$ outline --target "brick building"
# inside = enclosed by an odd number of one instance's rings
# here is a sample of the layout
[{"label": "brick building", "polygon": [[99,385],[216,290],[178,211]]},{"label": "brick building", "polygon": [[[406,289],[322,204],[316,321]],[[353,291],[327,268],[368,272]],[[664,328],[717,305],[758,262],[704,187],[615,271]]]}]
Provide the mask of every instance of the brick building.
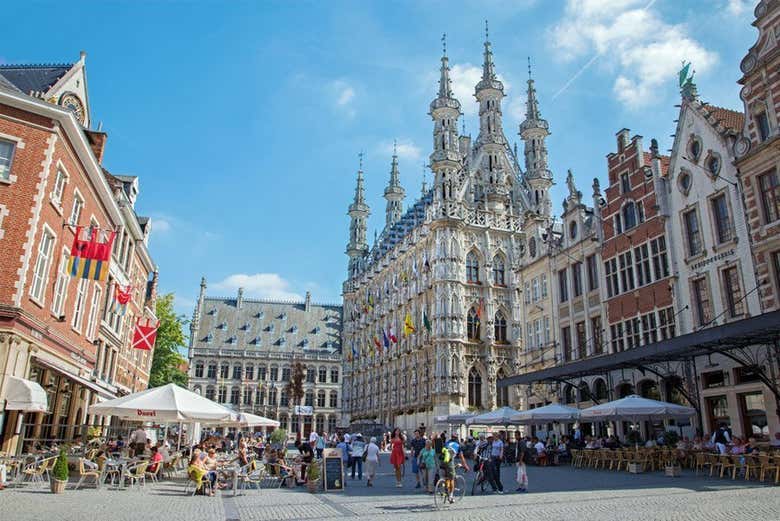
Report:
[{"label": "brick building", "polygon": [[[3,250],[3,262],[0,268],[0,401],[4,406],[0,430],[3,451],[16,449],[20,433],[27,440],[70,439],[87,423],[103,419],[90,418],[86,409],[100,397],[108,398],[147,387],[151,352],[133,353],[129,346],[133,317],[153,317],[156,277],[146,244],[150,228],[150,220],[137,217],[132,208],[138,191],[137,179],[111,176],[101,165],[107,134],[91,130],[84,53],[76,63],[59,65],[0,65],[0,246]],[[72,278],[66,268],[76,224],[117,231],[109,279],[103,282]],[[6,397],[19,391],[18,386],[39,384],[48,397],[45,410],[25,413],[6,403]],[[121,318],[107,311],[113,297],[113,282],[133,285],[133,297],[126,316]]]},{"label": "brick building", "polygon": [[780,161],[780,115],[778,111],[780,100],[780,78],[777,73],[780,63],[780,47],[777,40],[778,28],[780,21],[780,2],[773,0],[762,0],[755,8],[755,20],[753,24],[759,32],[756,44],[751,47],[739,66],[743,74],[738,83],[742,85],[740,96],[744,104],[744,116],[741,134],[734,147],[750,230],[750,244],[754,255],[756,275],[760,288],[760,304],[764,312],[780,309],[780,173],[777,166]]}]

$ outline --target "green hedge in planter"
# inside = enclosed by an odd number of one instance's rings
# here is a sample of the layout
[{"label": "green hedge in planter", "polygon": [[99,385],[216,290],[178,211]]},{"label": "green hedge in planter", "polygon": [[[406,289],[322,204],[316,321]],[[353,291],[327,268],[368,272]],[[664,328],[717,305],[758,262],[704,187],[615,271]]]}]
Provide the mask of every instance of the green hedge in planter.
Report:
[{"label": "green hedge in planter", "polygon": [[67,451],[65,448],[61,448],[57,459],[52,470],[53,477],[57,480],[62,481],[67,481],[69,476],[68,464],[67,455]]}]

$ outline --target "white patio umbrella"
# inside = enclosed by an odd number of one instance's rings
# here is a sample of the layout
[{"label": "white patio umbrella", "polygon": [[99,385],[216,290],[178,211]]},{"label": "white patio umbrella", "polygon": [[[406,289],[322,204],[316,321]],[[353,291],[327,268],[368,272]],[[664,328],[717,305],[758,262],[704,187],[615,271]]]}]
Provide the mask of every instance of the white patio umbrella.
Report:
[{"label": "white patio umbrella", "polygon": [[579,409],[570,407],[555,403],[541,407],[519,412],[510,418],[512,423],[523,424],[532,424],[552,422],[558,422],[575,421],[579,419],[581,412]]},{"label": "white patio umbrella", "polygon": [[200,395],[172,383],[159,387],[149,389],[111,400],[92,405],[89,409],[90,413],[105,416],[115,416],[127,420],[161,422],[211,422],[232,419],[234,414],[228,409]]},{"label": "white patio umbrella", "polygon": [[444,422],[450,425],[465,425],[468,419],[475,416],[477,413],[471,413],[463,412],[465,413],[453,414],[444,417]]},{"label": "white patio umbrella", "polygon": [[240,413],[235,413],[235,417],[230,420],[229,424],[238,425],[242,427],[272,427],[277,428],[280,426],[280,422],[261,416],[249,413],[242,412]]},{"label": "white patio umbrella", "polygon": [[508,426],[514,422],[510,419],[520,412],[510,407],[505,406],[492,411],[476,415],[466,419],[466,425],[493,425]]},{"label": "white patio umbrella", "polygon": [[695,408],[644,398],[637,395],[631,395],[620,399],[591,407],[581,411],[580,419],[584,421],[596,421],[629,420],[635,423],[643,420],[662,419],[686,419],[696,414]]}]

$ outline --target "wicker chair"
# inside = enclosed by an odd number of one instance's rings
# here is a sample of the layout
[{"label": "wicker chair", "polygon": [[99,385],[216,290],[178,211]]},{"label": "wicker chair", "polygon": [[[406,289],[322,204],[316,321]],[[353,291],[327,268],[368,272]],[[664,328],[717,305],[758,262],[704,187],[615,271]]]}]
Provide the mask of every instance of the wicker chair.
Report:
[{"label": "wicker chair", "polygon": [[137,482],[140,492],[142,485],[145,489],[146,481],[146,470],[148,466],[148,461],[143,461],[125,468],[121,478],[124,480],[129,480],[131,489]]},{"label": "wicker chair", "polygon": [[73,489],[79,489],[86,479],[90,478],[94,479],[95,488],[99,490],[101,485],[102,472],[98,469],[94,469],[88,468],[85,464],[86,458],[79,458],[78,471],[79,480]]},{"label": "wicker chair", "polygon": [[57,456],[46,458],[37,463],[31,463],[22,471],[24,480],[38,485],[42,487],[49,481],[49,472],[57,458]]},{"label": "wicker chair", "polygon": [[744,461],[745,476],[745,480],[749,480],[752,472],[755,478],[759,476],[761,467],[761,464],[756,455],[746,455]]},{"label": "wicker chair", "polygon": [[758,456],[758,459],[760,463],[760,469],[759,480],[763,482],[765,477],[766,473],[769,472],[771,478],[771,474],[774,470],[775,476],[775,482],[776,484],[780,482],[780,463],[776,456],[773,462],[771,458],[768,454],[763,454]]},{"label": "wicker chair", "polygon": [[211,482],[208,478],[208,474],[203,475],[200,480],[196,480],[194,472],[189,472],[187,481],[185,485],[184,493],[187,494],[190,487],[192,487],[192,493],[193,497],[203,486],[204,492],[208,495],[212,494]]},{"label": "wicker chair", "polygon": [[725,472],[730,469],[732,473],[732,479],[735,479],[737,467],[739,463],[739,458],[732,455],[719,455],[720,467],[720,477],[723,478]]}]

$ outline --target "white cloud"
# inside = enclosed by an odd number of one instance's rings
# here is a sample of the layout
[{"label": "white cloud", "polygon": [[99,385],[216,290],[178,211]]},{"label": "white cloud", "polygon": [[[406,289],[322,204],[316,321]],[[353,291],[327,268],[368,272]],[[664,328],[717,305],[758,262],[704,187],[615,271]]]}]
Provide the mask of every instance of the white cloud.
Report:
[{"label": "white cloud", "polygon": [[[418,161],[422,156],[421,148],[409,139],[401,138],[396,141],[396,152],[399,158],[403,160]],[[377,148],[378,153],[384,156],[389,156],[393,154],[394,145],[392,141],[382,141]]]},{"label": "white cloud", "polygon": [[331,97],[336,108],[344,114],[350,117],[354,117],[356,113],[354,106],[354,102],[356,94],[355,88],[346,81],[340,79],[330,82],[328,86],[329,96]]},{"label": "white cloud", "polygon": [[[651,102],[660,87],[675,85],[676,74],[683,60],[691,61],[698,72],[707,72],[716,62],[719,57],[688,35],[686,26],[682,24],[671,24],[661,19],[659,14],[651,9],[656,0],[568,0],[562,20],[550,29],[552,46],[559,58],[568,61],[595,54],[580,71],[575,74],[574,79],[599,58],[601,68],[616,74],[613,90],[618,99],[627,106],[636,108]],[[567,82],[558,94],[569,86]]]},{"label": "white cloud", "polygon": [[726,5],[726,9],[729,14],[739,17],[739,16],[743,15],[754,2],[750,0],[727,0]]},{"label": "white cloud", "polygon": [[[451,83],[454,96],[461,104],[461,108],[463,113],[468,116],[477,114],[478,110],[478,105],[474,96],[476,86],[482,78],[482,66],[476,66],[469,63],[451,65],[450,72]],[[510,93],[511,85],[500,73],[496,76],[504,84],[504,93]]]},{"label": "white cloud", "polygon": [[163,219],[155,219],[152,224],[154,232],[165,233],[171,230],[171,224],[169,220]]},{"label": "white cloud", "polygon": [[246,274],[240,273],[227,276],[225,279],[213,285],[215,289],[237,291],[239,287],[244,289],[244,295],[260,298],[284,300],[304,300],[301,295],[292,290],[291,283],[276,273],[266,273]]}]

